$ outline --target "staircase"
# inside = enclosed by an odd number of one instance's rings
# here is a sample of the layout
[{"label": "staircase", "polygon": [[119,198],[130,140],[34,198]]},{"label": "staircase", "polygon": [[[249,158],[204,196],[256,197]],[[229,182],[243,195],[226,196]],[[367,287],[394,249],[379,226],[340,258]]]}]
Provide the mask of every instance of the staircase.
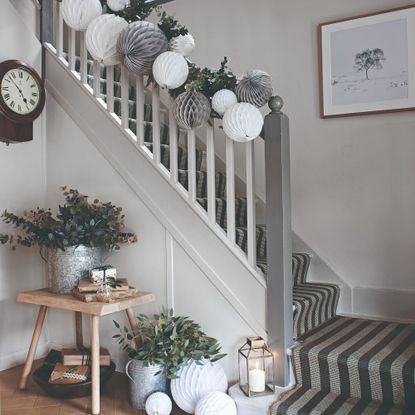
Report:
[{"label": "staircase", "polygon": [[294,389],[282,396],[282,400],[273,405],[271,415],[298,415],[302,414],[325,415],[336,414],[341,415],[358,414],[411,415],[415,413],[415,325],[392,323],[341,317],[336,317],[320,327],[318,331],[299,338],[300,342],[292,349],[292,357],[297,385]]}]

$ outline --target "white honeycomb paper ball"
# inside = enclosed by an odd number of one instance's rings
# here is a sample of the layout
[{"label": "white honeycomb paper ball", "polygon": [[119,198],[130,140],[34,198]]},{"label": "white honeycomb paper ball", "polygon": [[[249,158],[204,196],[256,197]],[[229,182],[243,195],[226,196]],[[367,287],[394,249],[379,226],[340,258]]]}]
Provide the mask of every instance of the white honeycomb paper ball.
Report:
[{"label": "white honeycomb paper ball", "polygon": [[157,57],[153,65],[153,75],[155,80],[162,88],[173,89],[178,88],[186,82],[189,72],[187,61],[181,54],[169,51],[163,53]]},{"label": "white honeycomb paper ball", "polygon": [[262,129],[264,121],[261,113],[256,107],[251,104],[245,103],[237,103],[225,112],[223,119],[223,127],[225,134],[233,140],[239,142],[248,142],[258,137]]},{"label": "white honeycomb paper ball", "polygon": [[63,18],[66,24],[71,28],[78,31],[85,31],[92,20],[101,15],[102,13],[102,8],[101,4],[99,0],[63,0],[61,8]]},{"label": "white honeycomb paper ball", "polygon": [[115,12],[118,12],[124,10],[129,3],[129,0],[107,0],[107,4],[110,9]]},{"label": "white honeycomb paper ball", "polygon": [[213,95],[212,102],[212,107],[216,113],[217,113],[221,116],[230,108],[237,103],[237,98],[234,92],[227,89],[223,89],[218,91]]},{"label": "white honeycomb paper ball", "polygon": [[227,376],[218,362],[212,363],[206,360],[201,366],[192,361],[191,362],[180,370],[178,374],[179,378],[171,380],[171,391],[173,399],[180,408],[187,413],[194,414],[198,401],[209,393],[214,391],[225,392],[228,386]]},{"label": "white honeycomb paper ball", "polygon": [[171,39],[170,42],[169,46],[171,51],[178,53],[186,57],[187,56],[191,54],[191,53],[195,48],[195,41],[193,37],[190,33],[185,34],[187,35],[180,35]]},{"label": "white honeycomb paper ball", "polygon": [[155,392],[148,397],[145,405],[145,409],[148,415],[170,415],[172,408],[172,404],[171,400],[168,395],[162,392]]},{"label": "white honeycomb paper ball", "polygon": [[221,392],[212,392],[202,398],[197,404],[195,410],[195,415],[237,415],[237,411],[236,404],[230,396],[225,393]]},{"label": "white honeycomb paper ball", "polygon": [[120,62],[116,47],[118,38],[120,34],[129,24],[122,18],[112,14],[104,14],[94,19],[89,25],[86,32],[86,45],[89,52],[94,59],[107,66],[110,65],[116,65]]}]

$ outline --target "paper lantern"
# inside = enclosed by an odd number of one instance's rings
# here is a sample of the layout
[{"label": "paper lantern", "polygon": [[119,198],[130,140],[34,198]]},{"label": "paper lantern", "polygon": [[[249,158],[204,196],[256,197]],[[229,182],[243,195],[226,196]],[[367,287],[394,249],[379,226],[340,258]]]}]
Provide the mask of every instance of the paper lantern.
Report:
[{"label": "paper lantern", "polygon": [[91,21],[102,14],[102,8],[101,4],[99,0],[63,0],[61,8],[63,18],[67,25],[71,28],[78,31],[85,31]]},{"label": "paper lantern", "polygon": [[225,393],[221,392],[211,392],[200,400],[197,404],[195,410],[195,415],[237,415],[237,409],[235,403],[231,397]]},{"label": "paper lantern", "polygon": [[200,92],[184,92],[176,98],[174,106],[174,115],[177,122],[180,127],[189,130],[199,127],[208,121],[210,116],[211,108],[209,100]]},{"label": "paper lantern", "polygon": [[107,4],[110,9],[115,12],[118,12],[124,10],[129,3],[129,0],[107,0]]},{"label": "paper lantern", "polygon": [[86,32],[86,45],[89,52],[94,59],[107,66],[120,63],[116,47],[119,34],[129,25],[124,19],[113,14],[104,14],[94,19],[90,24]]},{"label": "paper lantern", "polygon": [[237,98],[234,92],[230,90],[226,89],[218,90],[214,95],[212,99],[212,108],[221,116],[230,108],[237,103]]},{"label": "paper lantern", "polygon": [[151,73],[153,64],[158,55],[168,50],[168,40],[162,31],[155,25],[149,22],[135,22],[130,24],[119,36],[117,44],[117,51],[121,62],[131,71],[136,74],[147,75]]},{"label": "paper lantern", "polygon": [[186,59],[181,55],[175,52],[165,52],[157,57],[153,65],[153,75],[155,80],[161,87],[169,89],[174,89],[179,87],[185,83],[187,79],[189,71]]},{"label": "paper lantern", "polygon": [[172,404],[171,400],[168,395],[162,392],[155,392],[148,397],[145,405],[145,409],[148,415],[170,415],[172,408]]},{"label": "paper lantern", "polygon": [[259,70],[253,70],[246,73],[236,87],[235,92],[239,101],[249,103],[259,108],[265,105],[271,97],[273,92],[272,79],[266,72]]},{"label": "paper lantern", "polygon": [[218,362],[212,363],[205,361],[201,366],[192,361],[191,362],[180,370],[178,374],[179,378],[171,380],[171,391],[173,399],[180,408],[187,413],[194,414],[198,401],[209,393],[214,391],[225,392],[228,386],[227,376]]},{"label": "paper lantern", "polygon": [[252,140],[259,136],[263,126],[263,118],[261,112],[253,105],[246,103],[237,103],[225,112],[223,119],[223,129],[227,136],[236,141],[241,142],[247,142]]},{"label": "paper lantern", "polygon": [[195,46],[195,41],[193,37],[189,32],[188,34],[184,35],[180,35],[171,39],[170,42],[170,50],[178,53],[184,56],[187,56],[194,50]]}]

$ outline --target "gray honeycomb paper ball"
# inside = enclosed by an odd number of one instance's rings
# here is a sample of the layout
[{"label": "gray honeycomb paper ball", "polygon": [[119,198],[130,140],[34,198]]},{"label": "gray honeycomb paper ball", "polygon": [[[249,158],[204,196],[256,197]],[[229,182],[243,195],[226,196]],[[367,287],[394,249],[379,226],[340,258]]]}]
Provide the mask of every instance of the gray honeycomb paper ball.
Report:
[{"label": "gray honeycomb paper ball", "polygon": [[245,74],[236,87],[235,92],[239,102],[244,102],[249,103],[259,108],[265,105],[271,97],[273,92],[272,79],[270,75],[261,70],[251,70]]},{"label": "gray honeycomb paper ball", "polygon": [[121,63],[127,67],[127,69],[136,74],[143,75],[147,75],[151,73],[153,63],[159,54],[168,51],[168,41],[165,35],[157,26],[150,22],[143,21],[131,23],[120,35],[117,44],[117,51]]},{"label": "gray honeycomb paper ball", "polygon": [[210,103],[204,94],[197,92],[182,92],[175,100],[174,111],[174,115],[179,127],[188,130],[200,127],[207,122],[210,117],[211,109]]}]

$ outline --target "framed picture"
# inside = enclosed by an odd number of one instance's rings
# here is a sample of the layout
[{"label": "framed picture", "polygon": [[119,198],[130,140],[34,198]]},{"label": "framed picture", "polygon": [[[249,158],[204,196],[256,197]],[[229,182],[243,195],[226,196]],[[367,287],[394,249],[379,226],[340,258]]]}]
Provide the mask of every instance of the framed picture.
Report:
[{"label": "framed picture", "polygon": [[320,109],[322,118],[383,112],[410,110],[415,109],[415,5],[326,23],[319,24],[320,92]]}]

